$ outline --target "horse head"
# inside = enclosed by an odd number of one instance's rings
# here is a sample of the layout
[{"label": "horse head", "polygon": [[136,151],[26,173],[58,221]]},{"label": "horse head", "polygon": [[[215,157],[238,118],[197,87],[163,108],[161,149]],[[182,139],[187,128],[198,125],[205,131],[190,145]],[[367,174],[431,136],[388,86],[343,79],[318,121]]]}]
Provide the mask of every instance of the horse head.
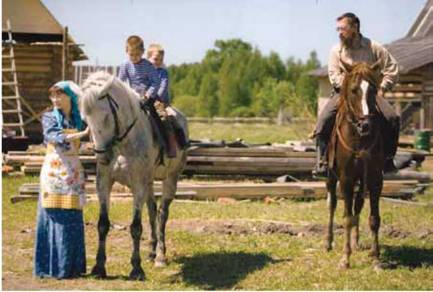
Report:
[{"label": "horse head", "polygon": [[139,113],[138,95],[131,89],[115,77],[105,72],[96,72],[88,77],[84,83],[82,88],[83,94],[80,100],[80,110],[84,119],[91,129],[95,152],[102,161],[109,162],[113,153],[112,149],[115,145],[123,140],[135,124]]},{"label": "horse head", "polygon": [[349,64],[341,60],[341,62],[346,72],[341,91],[340,107],[346,114],[348,119],[355,127],[360,136],[367,136],[370,134],[371,130],[372,117],[374,117],[376,112],[376,98],[377,90],[380,80],[380,70],[381,59],[371,65],[365,62]]}]

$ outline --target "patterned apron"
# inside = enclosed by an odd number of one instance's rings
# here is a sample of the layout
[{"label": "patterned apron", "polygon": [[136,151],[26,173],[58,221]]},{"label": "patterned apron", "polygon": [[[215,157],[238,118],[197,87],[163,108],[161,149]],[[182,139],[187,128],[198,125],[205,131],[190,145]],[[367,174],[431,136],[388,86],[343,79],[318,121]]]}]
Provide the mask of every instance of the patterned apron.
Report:
[{"label": "patterned apron", "polygon": [[[70,142],[70,150],[59,145],[47,144],[47,150],[40,176],[40,192],[42,207],[47,208],[76,209],[82,209],[85,203],[85,182],[84,171],[79,158],[79,152],[80,142],[79,139]],[[62,131],[66,134],[78,132],[74,129],[66,129]]]}]

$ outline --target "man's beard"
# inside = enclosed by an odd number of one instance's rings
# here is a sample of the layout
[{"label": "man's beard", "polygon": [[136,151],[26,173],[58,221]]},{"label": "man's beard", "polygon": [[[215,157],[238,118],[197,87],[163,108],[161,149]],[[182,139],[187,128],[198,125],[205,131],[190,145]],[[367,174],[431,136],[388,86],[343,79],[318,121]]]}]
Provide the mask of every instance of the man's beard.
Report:
[{"label": "man's beard", "polygon": [[340,36],[340,40],[343,45],[343,46],[348,47],[352,47],[354,39],[353,35],[352,37],[345,38]]}]

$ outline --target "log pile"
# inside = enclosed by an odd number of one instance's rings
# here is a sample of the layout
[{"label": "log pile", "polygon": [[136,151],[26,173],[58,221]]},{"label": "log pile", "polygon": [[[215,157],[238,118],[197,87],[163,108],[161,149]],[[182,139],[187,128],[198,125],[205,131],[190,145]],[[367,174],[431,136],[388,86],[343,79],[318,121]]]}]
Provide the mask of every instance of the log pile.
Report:
[{"label": "log pile", "polygon": [[[231,178],[235,175],[253,175],[263,177],[274,177],[285,175],[292,180],[293,176],[310,173],[315,161],[315,153],[311,143],[292,141],[286,144],[270,145],[249,145],[239,141],[232,143],[203,141],[194,143],[188,150],[187,163],[184,175],[226,175]],[[210,181],[203,183],[192,183],[180,182],[178,187],[177,198],[204,200],[211,200],[226,197],[241,199],[260,199],[268,197],[301,198],[326,198],[326,183],[310,181],[286,182],[286,180],[280,180],[276,183],[248,183],[244,182],[228,183],[217,183]],[[386,175],[382,196],[408,198],[420,192],[427,186],[431,179],[431,174],[405,169],[396,174]],[[28,174],[38,175],[44,159],[44,148],[40,146],[32,146],[26,151],[11,151],[4,157],[6,165]],[[87,174],[87,186],[86,190],[90,199],[96,199],[95,179],[96,167],[96,158],[90,147],[85,147],[80,150],[80,159]],[[397,165],[401,167],[414,166],[419,166],[424,159],[424,154],[408,152],[399,152],[397,159]],[[19,195],[13,198],[13,202],[27,199],[36,199],[39,191],[39,184],[24,184],[19,191]],[[119,185],[115,185],[112,196],[116,198],[132,198],[128,189]],[[155,190],[155,196],[161,196],[161,183],[156,181]]]},{"label": "log pile", "polygon": [[[237,147],[226,147],[231,144],[211,142],[213,143],[198,143],[188,149],[187,164],[184,170],[184,174],[188,176],[199,175],[250,175],[264,177],[276,177],[288,174],[299,176],[309,175],[314,165],[316,155],[311,145],[299,143],[283,144],[271,146],[261,146],[247,147],[248,145],[240,143],[231,143]],[[43,147],[32,147],[25,151],[10,151],[5,157],[5,164],[10,166],[27,174],[38,175],[42,166],[44,155]],[[425,154],[416,152],[398,152],[396,159],[397,165],[400,169],[413,165],[419,166],[424,159]],[[96,158],[91,149],[83,148],[80,153],[80,159],[87,174],[93,176],[96,172]],[[417,179],[416,175],[410,175],[409,177],[405,176],[391,179]],[[429,176],[421,178],[424,181],[429,180]]]},{"label": "log pile", "polygon": [[[243,182],[229,183],[211,183],[213,182],[199,183],[179,182],[176,197],[178,199],[212,200],[216,200],[220,198],[247,199],[254,200],[268,198],[290,198],[307,199],[305,198],[319,199],[326,198],[326,186],[324,181],[317,182],[301,182],[279,183],[247,183]],[[415,180],[402,180],[398,181],[385,181],[382,194],[383,197],[404,198],[410,198],[414,195],[422,192],[426,186]],[[39,191],[39,184],[24,184],[20,187],[18,196],[12,198],[12,202],[17,202],[26,199],[37,199]],[[132,196],[128,188],[120,185],[116,183],[113,187],[111,196],[113,199],[120,198],[131,198]],[[86,185],[86,191],[90,200],[97,200],[95,182],[88,182]],[[155,182],[154,192],[157,197],[161,196],[162,186],[160,182]]]},{"label": "log pile", "polygon": [[[310,173],[315,161],[315,156],[314,152],[295,151],[293,147],[287,147],[261,146],[248,148],[228,147],[222,143],[206,144],[206,147],[194,146],[188,150],[187,165],[184,171],[185,175],[206,174],[233,175],[248,175],[277,176],[289,173]],[[25,151],[11,151],[6,155],[5,160],[6,164],[20,170],[26,174],[38,175],[42,166],[44,156],[42,148],[32,147]],[[87,174],[96,174],[96,158],[90,149],[83,149],[80,153],[80,159]],[[210,146],[218,146],[220,147],[208,147]]]}]

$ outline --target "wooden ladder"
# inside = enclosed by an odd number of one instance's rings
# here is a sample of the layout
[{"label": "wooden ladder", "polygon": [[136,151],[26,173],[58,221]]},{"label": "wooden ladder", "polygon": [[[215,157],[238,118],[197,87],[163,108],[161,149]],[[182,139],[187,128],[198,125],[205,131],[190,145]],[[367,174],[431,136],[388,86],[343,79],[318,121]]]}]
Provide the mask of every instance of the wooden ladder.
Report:
[{"label": "wooden ladder", "polygon": [[[14,42],[12,38],[12,32],[10,20],[7,20],[8,39],[2,42],[3,47],[2,51],[2,60],[9,59],[10,63],[10,67],[2,67],[2,90],[3,94],[2,99],[2,123],[4,128],[15,129],[20,129],[20,136],[25,136],[22,106],[19,91],[15,60],[14,49]],[[3,54],[8,48],[9,50],[9,54]],[[5,92],[13,92],[9,95],[5,95]],[[5,124],[4,120],[7,116],[7,121]]]}]

